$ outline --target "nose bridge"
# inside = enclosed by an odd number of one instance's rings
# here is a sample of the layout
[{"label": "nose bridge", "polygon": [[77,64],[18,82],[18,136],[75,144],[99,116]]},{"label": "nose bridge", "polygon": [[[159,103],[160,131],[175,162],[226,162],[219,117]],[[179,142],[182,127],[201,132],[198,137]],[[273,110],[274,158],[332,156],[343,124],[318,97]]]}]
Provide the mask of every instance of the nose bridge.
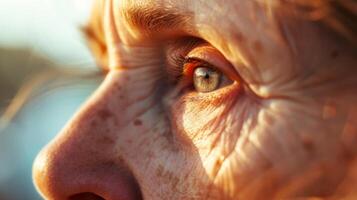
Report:
[{"label": "nose bridge", "polygon": [[[33,170],[34,179],[38,189],[46,198],[53,199],[62,199],[67,198],[71,195],[95,190],[100,196],[106,196],[112,190],[109,188],[119,187],[123,188],[128,186],[122,186],[124,182],[130,182],[129,187],[134,182],[130,176],[130,172],[126,168],[125,163],[118,163],[118,157],[114,149],[120,128],[127,119],[126,105],[128,104],[127,92],[121,88],[121,84],[125,78],[116,78],[108,76],[102,85],[53,141],[43,149],[36,159]],[[137,189],[127,189],[127,191],[132,191]],[[109,181],[111,185],[108,186]],[[137,194],[137,192],[132,193]]]}]

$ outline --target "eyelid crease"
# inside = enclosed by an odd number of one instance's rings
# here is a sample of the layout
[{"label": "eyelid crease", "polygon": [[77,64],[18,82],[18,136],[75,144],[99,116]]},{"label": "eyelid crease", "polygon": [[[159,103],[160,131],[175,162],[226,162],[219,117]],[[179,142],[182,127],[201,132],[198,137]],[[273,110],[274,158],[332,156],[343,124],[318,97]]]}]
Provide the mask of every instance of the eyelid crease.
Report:
[{"label": "eyelid crease", "polygon": [[165,50],[169,53],[180,52],[187,54],[195,48],[203,44],[207,43],[207,42],[199,38],[193,37],[184,37],[170,42],[169,42],[167,46],[166,47],[167,49]]}]

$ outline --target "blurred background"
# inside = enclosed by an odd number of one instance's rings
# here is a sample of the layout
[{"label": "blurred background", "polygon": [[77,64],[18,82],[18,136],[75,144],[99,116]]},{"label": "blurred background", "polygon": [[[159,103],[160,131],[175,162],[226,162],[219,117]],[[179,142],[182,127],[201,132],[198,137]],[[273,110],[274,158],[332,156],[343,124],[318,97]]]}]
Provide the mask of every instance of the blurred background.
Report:
[{"label": "blurred background", "polygon": [[91,0],[0,0],[0,200],[34,200],[41,199],[34,188],[31,177],[32,163],[36,155],[44,145],[50,141],[78,108],[98,86],[103,78],[96,67],[87,46],[84,38],[80,31],[80,27],[84,25],[89,15],[92,2]]}]

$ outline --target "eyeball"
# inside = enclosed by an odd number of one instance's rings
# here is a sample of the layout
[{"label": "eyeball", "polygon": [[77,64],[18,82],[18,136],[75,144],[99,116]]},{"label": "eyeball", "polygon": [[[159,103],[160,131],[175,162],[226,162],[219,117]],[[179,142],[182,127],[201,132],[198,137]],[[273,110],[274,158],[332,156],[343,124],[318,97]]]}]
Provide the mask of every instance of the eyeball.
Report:
[{"label": "eyeball", "polygon": [[194,70],[193,75],[193,83],[194,87],[197,92],[206,93],[211,92],[217,89],[218,89],[219,85],[220,85],[221,79],[222,74],[218,71],[214,69],[207,67],[198,67]]}]

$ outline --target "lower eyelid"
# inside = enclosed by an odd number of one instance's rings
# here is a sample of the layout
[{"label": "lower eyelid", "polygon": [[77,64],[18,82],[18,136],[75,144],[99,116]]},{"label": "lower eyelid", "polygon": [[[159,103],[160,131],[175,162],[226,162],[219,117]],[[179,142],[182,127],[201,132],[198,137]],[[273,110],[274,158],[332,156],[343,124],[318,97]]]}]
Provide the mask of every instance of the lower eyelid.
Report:
[{"label": "lower eyelid", "polygon": [[202,93],[192,90],[185,92],[184,91],[184,95],[180,98],[181,101],[200,102],[205,102],[211,104],[211,105],[220,104],[224,102],[235,100],[238,97],[236,96],[241,94],[243,90],[241,86],[233,82],[232,84],[228,85],[225,87],[220,88],[211,92],[206,93]]}]

